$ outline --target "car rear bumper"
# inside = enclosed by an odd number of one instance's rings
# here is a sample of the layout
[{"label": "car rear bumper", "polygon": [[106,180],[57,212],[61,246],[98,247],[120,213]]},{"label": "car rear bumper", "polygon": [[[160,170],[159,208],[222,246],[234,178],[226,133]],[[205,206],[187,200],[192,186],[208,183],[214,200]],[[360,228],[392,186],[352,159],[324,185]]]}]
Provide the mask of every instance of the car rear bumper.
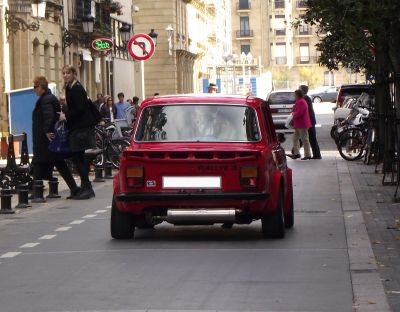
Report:
[{"label": "car rear bumper", "polygon": [[269,199],[270,195],[269,193],[260,193],[238,192],[234,192],[230,193],[122,193],[115,196],[116,200],[121,202],[142,201],[176,201],[185,200],[183,201],[192,200],[265,200]]}]

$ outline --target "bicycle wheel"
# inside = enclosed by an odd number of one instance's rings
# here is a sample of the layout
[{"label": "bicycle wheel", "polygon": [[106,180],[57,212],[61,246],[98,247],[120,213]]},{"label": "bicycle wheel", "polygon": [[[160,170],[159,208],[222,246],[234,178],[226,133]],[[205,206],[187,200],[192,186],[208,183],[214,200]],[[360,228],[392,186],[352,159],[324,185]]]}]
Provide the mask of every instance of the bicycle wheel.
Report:
[{"label": "bicycle wheel", "polygon": [[352,129],[341,135],[338,145],[338,150],[342,158],[349,161],[360,159],[363,155],[365,144],[364,145],[363,135],[362,131],[358,129]]},{"label": "bicycle wheel", "polygon": [[130,146],[130,142],[126,140],[122,139],[115,139],[111,140],[109,145],[107,148],[107,156],[110,161],[113,165],[114,168],[118,169],[120,164],[120,157],[123,151]]},{"label": "bicycle wheel", "polygon": [[[96,143],[96,147],[100,149],[103,149],[103,144],[104,146],[103,139],[103,135],[100,131],[96,131],[95,134]],[[103,165],[104,161],[104,154],[102,153],[100,154],[98,154],[93,161],[93,164],[96,165]]]}]

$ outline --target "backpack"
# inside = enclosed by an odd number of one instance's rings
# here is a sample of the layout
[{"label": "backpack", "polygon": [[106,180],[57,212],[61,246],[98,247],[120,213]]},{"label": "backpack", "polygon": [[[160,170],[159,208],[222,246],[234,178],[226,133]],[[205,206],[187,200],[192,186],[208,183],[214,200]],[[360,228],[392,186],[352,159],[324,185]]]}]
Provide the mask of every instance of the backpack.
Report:
[{"label": "backpack", "polygon": [[91,112],[93,119],[95,123],[96,124],[97,124],[102,120],[102,116],[100,112],[96,106],[88,96],[87,100],[90,112]]}]

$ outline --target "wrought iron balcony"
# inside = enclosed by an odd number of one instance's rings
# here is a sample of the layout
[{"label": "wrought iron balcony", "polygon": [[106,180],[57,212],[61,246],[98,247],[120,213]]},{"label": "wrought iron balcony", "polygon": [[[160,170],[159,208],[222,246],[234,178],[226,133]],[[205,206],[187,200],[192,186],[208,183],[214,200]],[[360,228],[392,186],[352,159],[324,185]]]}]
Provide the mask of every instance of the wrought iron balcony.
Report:
[{"label": "wrought iron balcony", "polygon": [[281,9],[285,8],[285,1],[274,1],[274,8],[277,9]]},{"label": "wrought iron balcony", "polygon": [[247,30],[237,30],[236,33],[236,38],[248,38],[253,37],[253,30],[245,29]]},{"label": "wrought iron balcony", "polygon": [[278,65],[286,65],[287,63],[287,57],[285,56],[281,56],[279,57],[275,57],[275,64]]},{"label": "wrought iron balcony", "polygon": [[318,60],[318,57],[314,56],[298,56],[300,57],[296,57],[296,64],[317,64]]},{"label": "wrought iron balcony", "polygon": [[296,3],[296,8],[307,8],[307,1],[305,0],[297,0]]},{"label": "wrought iron balcony", "polygon": [[245,2],[241,1],[239,1],[236,6],[236,10],[239,11],[246,10],[244,11],[248,10],[251,10],[251,5],[250,1]]},{"label": "wrought iron balcony", "polygon": [[313,30],[311,26],[307,25],[302,25],[304,26],[299,26],[297,30],[296,34],[300,36],[308,36],[313,34]]}]

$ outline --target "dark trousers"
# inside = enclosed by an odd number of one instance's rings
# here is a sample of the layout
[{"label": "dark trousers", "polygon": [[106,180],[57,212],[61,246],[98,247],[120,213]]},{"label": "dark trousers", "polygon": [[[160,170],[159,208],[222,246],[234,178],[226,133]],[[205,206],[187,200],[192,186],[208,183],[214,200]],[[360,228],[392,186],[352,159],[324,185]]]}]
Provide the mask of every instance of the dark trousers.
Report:
[{"label": "dark trousers", "polygon": [[90,184],[89,176],[90,166],[90,162],[85,158],[85,154],[83,150],[78,152],[73,152],[72,155],[72,160],[76,167],[76,169],[80,177],[82,186],[87,185],[88,183]]},{"label": "dark trousers", "polygon": [[56,160],[52,163],[42,163],[33,165],[33,176],[34,180],[51,180],[53,168],[56,167],[56,168],[68,186],[71,190],[76,188],[77,186],[72,174],[65,161],[66,160]]},{"label": "dark trousers", "polygon": [[321,155],[319,145],[316,136],[316,129],[314,124],[312,127],[308,129],[309,139],[313,156],[315,158],[321,158]]}]

